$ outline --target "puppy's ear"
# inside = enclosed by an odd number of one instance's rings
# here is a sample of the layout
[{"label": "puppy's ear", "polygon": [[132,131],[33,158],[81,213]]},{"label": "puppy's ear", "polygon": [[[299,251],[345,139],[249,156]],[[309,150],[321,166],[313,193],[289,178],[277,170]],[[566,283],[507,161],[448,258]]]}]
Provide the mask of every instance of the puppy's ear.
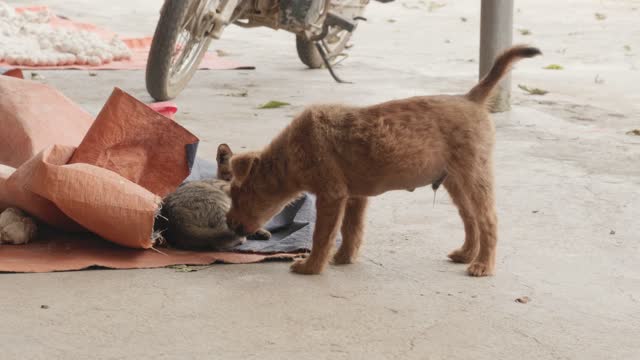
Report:
[{"label": "puppy's ear", "polygon": [[217,159],[217,178],[221,180],[231,181],[232,177],[230,166],[230,160],[233,154],[232,154],[231,150],[227,144],[222,144],[218,146],[216,161]]},{"label": "puppy's ear", "polygon": [[240,183],[244,182],[251,172],[252,168],[253,168],[257,165],[259,161],[259,157],[258,153],[246,153],[234,156],[231,160],[231,169],[234,179]]},{"label": "puppy's ear", "polygon": [[233,154],[230,148],[227,144],[220,144],[217,150],[217,155],[216,160],[217,158],[218,165],[222,165],[228,163],[230,159]]}]

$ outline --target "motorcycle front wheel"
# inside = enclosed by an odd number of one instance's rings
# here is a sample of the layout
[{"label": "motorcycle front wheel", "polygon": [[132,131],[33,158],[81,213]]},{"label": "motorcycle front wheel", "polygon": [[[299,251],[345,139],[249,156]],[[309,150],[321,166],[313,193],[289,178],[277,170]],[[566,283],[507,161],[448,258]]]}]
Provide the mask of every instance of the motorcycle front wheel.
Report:
[{"label": "motorcycle front wheel", "polygon": [[218,0],[165,0],[151,45],[146,70],[146,88],[150,95],[157,101],[163,101],[175,98],[186,86],[193,76],[207,50],[212,39],[206,34],[212,20],[208,18],[210,6],[217,5]]}]

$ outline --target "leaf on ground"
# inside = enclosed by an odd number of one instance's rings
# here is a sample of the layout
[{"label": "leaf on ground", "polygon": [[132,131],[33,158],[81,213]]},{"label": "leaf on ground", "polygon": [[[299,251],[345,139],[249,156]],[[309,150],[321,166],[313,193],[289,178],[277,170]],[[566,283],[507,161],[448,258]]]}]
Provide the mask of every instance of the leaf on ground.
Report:
[{"label": "leaf on ground", "polygon": [[601,21],[606,19],[608,17],[605,14],[601,13],[595,13],[594,15],[597,20]]},{"label": "leaf on ground", "polygon": [[528,36],[526,35],[531,35],[531,31],[527,29],[521,29],[517,30],[519,31],[521,35]]},{"label": "leaf on ground", "polygon": [[446,6],[446,3],[442,3],[433,1],[430,1],[428,7],[427,11],[430,12],[432,12],[436,10],[445,6]]},{"label": "leaf on ground", "polygon": [[41,81],[45,80],[45,77],[41,75],[40,74],[35,72],[31,72],[31,79],[37,81]]},{"label": "leaf on ground", "polygon": [[173,269],[177,272],[194,272],[205,269],[211,267],[211,265],[205,266],[192,266],[181,264],[177,265],[173,265],[169,266],[166,267],[169,268]]},{"label": "leaf on ground", "polygon": [[626,133],[627,135],[640,136],[640,128],[639,128],[637,129],[636,129],[629,131]]},{"label": "leaf on ground", "polygon": [[244,89],[244,90],[239,91],[241,92],[225,94],[224,96],[235,97],[247,97],[248,95],[248,90]]},{"label": "leaf on ground", "polygon": [[403,2],[402,5],[404,8],[409,9],[420,9],[420,7],[415,5],[410,5],[406,3]]},{"label": "leaf on ground", "polygon": [[217,49],[216,51],[215,49],[217,56],[222,57],[231,55],[230,53],[220,49]]},{"label": "leaf on ground", "polygon": [[289,103],[285,102],[278,101],[272,100],[260,106],[259,109],[273,109],[282,107],[290,105]]},{"label": "leaf on ground", "polygon": [[520,297],[514,300],[517,302],[523,304],[527,304],[530,300],[531,299],[527,296],[522,296],[524,297]]},{"label": "leaf on ground", "polygon": [[564,68],[560,65],[556,64],[552,64],[545,66],[544,69],[553,70],[561,70]]},{"label": "leaf on ground", "polygon": [[531,95],[544,95],[548,93],[548,91],[542,89],[536,88],[531,88],[521,84],[517,86],[519,87],[519,88]]}]

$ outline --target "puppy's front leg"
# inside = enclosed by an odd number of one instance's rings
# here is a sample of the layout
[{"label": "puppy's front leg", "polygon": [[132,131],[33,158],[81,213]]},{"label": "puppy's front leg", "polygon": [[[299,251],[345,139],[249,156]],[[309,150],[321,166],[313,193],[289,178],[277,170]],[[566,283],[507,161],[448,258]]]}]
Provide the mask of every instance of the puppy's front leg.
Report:
[{"label": "puppy's front leg", "polygon": [[317,212],[317,217],[313,237],[313,241],[311,253],[306,259],[298,260],[292,264],[291,269],[293,272],[301,274],[318,274],[322,271],[328,260],[329,255],[339,227],[342,222],[347,198],[336,199],[318,196],[316,204]]}]

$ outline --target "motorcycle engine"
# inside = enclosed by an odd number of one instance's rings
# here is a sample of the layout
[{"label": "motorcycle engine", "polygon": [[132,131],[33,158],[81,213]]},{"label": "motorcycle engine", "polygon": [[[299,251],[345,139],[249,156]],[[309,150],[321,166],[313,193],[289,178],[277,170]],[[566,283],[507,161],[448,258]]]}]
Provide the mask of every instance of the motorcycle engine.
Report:
[{"label": "motorcycle engine", "polygon": [[294,31],[297,32],[308,30],[311,25],[320,25],[318,23],[325,9],[326,4],[328,0],[280,0],[280,5],[279,20],[281,26]]}]

